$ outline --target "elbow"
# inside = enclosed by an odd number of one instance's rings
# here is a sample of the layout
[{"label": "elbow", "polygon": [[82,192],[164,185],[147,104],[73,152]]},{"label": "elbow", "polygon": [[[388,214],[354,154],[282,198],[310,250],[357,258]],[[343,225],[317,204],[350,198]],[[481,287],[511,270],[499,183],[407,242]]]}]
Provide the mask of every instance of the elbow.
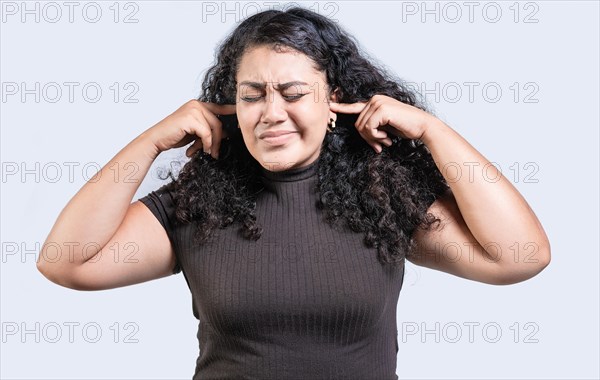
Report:
[{"label": "elbow", "polygon": [[533,260],[537,265],[534,270],[534,273],[532,277],[538,274],[546,268],[550,264],[551,260],[551,247],[550,242],[546,234],[542,229],[538,237],[534,242],[534,247],[537,248],[533,255]]},{"label": "elbow", "polygon": [[541,263],[541,267],[540,272],[544,269],[550,264],[551,260],[551,253],[550,242],[546,241],[541,252],[541,257],[540,259]]},{"label": "elbow", "polygon": [[519,283],[530,279],[536,276],[544,270],[551,263],[551,251],[549,242],[546,241],[541,244],[537,244],[538,249],[534,255],[525,255],[522,261],[517,264],[505,269],[499,277],[494,282],[495,285],[509,285]]},{"label": "elbow", "polygon": [[49,244],[50,238],[48,238],[42,247],[42,249],[38,254],[38,258],[36,262],[37,270],[49,281],[57,285],[74,290],[87,290],[84,285],[77,282],[78,266],[72,262],[72,259],[66,260],[61,255],[60,248],[57,255],[55,252],[47,252],[48,247],[55,248],[60,245],[57,243],[53,243]]},{"label": "elbow", "polygon": [[542,271],[550,264],[551,260],[551,251],[550,244],[551,243],[547,242],[543,245],[543,249],[540,250],[540,262],[537,271],[534,275],[538,274]]},{"label": "elbow", "polygon": [[36,264],[38,271],[49,281],[58,285],[65,286],[64,281],[64,276],[59,275],[55,270],[51,270],[51,269],[47,263],[45,265],[41,260],[36,263]]},{"label": "elbow", "polygon": [[83,290],[88,290],[81,286],[78,286],[76,282],[67,274],[63,273],[59,273],[56,269],[52,270],[48,263],[44,264],[42,260],[40,260],[35,264],[38,270],[46,279],[55,284],[69,289],[82,291]]},{"label": "elbow", "polygon": [[538,250],[534,256],[533,260],[535,264],[534,275],[538,274],[542,271],[550,264],[551,260],[551,252],[550,243],[547,239],[540,243],[536,243]]},{"label": "elbow", "polygon": [[52,272],[48,266],[48,264],[45,264],[43,260],[39,259],[36,263],[37,270],[42,274],[45,278],[54,283],[57,283],[58,279],[55,273]]}]

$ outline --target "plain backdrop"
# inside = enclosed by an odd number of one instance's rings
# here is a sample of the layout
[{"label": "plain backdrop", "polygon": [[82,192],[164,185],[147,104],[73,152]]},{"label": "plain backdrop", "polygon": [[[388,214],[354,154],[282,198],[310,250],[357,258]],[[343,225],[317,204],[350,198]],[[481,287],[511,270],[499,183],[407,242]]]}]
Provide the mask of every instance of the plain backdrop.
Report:
[{"label": "plain backdrop", "polygon": [[[397,310],[399,348],[397,374],[403,379],[599,378],[598,143],[599,111],[599,6],[597,1],[473,2],[351,2],[306,2],[301,4],[336,20],[356,37],[365,52],[425,94],[433,111],[499,167],[530,204],[544,226],[552,244],[552,263],[540,274],[527,282],[506,286],[491,286],[408,264]],[[270,7],[287,7],[283,2],[193,2],[189,1],[81,2],[2,2],[1,34],[1,159],[2,163],[1,220],[2,261],[1,266],[1,379],[191,379],[198,354],[197,321],[192,315],[190,294],[182,274],[125,288],[94,292],[76,292],[49,282],[35,268],[36,255],[62,208],[91,176],[133,138],[199,94],[202,77],[213,61],[215,46],[245,17]],[[162,185],[155,169],[185,158],[182,149],[162,153],[136,194],[135,200]]]}]

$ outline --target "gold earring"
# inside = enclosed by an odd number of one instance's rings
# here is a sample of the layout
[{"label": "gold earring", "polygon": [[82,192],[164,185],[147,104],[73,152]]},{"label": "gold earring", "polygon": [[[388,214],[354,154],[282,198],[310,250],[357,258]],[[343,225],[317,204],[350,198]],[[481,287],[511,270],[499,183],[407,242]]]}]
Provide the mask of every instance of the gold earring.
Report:
[{"label": "gold earring", "polygon": [[333,132],[333,129],[335,129],[335,120],[331,118],[330,117],[330,122],[327,127],[327,131],[329,132]]}]

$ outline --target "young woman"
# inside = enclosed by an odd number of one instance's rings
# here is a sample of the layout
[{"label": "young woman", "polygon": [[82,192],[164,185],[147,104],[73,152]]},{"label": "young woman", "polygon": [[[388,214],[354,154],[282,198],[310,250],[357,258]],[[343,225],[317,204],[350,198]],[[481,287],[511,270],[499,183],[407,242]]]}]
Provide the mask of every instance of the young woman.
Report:
[{"label": "young woman", "polygon": [[[183,272],[192,294],[194,316],[199,319],[199,354],[193,379],[231,378],[396,379],[397,332],[396,307],[404,276],[404,260],[479,282],[499,285],[521,282],[538,274],[550,261],[549,243],[541,224],[522,196],[480,153],[451,128],[430,113],[400,81],[365,58],[350,35],[332,21],[306,9],[292,8],[284,12],[272,10],[253,15],[240,24],[219,47],[216,64],[207,71],[200,99],[190,101],[133,140],[72,198],[57,220],[43,247],[38,268],[49,280],[79,290],[101,290],[134,284]],[[192,143],[185,152],[191,159],[169,183],[131,204],[132,198],[155,158],[162,152]],[[116,184],[104,171],[133,164],[138,169],[134,177]],[[59,260],[43,260],[45,248],[69,243],[72,254]],[[535,256],[526,261],[507,255],[514,244],[535,246]],[[135,260],[116,260],[108,252],[116,244],[134,251]],[[456,176],[457,169],[483,171],[485,175]]]}]

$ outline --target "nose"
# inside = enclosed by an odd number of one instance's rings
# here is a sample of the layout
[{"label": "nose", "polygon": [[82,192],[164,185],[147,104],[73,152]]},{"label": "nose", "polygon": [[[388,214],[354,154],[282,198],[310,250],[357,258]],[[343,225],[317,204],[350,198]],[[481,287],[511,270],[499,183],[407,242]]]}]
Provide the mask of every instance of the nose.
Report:
[{"label": "nose", "polygon": [[276,124],[286,120],[287,118],[287,113],[285,109],[285,101],[279,93],[274,91],[269,94],[266,94],[266,100],[261,119],[261,122],[271,125],[272,124]]}]

